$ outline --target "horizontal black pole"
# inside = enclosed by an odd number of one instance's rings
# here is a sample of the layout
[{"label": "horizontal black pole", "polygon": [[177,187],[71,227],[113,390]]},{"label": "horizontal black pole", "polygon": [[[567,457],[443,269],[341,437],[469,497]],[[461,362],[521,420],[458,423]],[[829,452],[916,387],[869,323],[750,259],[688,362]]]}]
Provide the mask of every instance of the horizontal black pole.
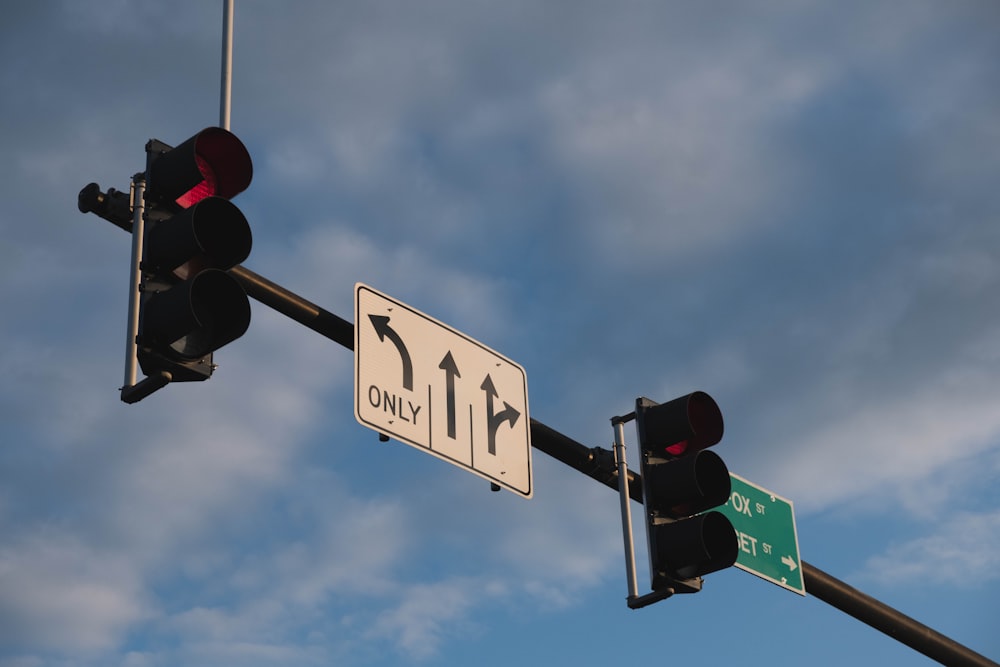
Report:
[{"label": "horizontal black pole", "polygon": [[[805,562],[801,561],[804,583],[808,593],[917,651],[943,664],[964,667],[1000,667],[998,664]],[[353,324],[240,265],[229,270],[230,274],[239,281],[249,296],[349,349],[354,349],[354,328]],[[588,447],[531,418],[531,446],[617,491],[617,471],[611,451],[598,447]],[[81,190],[79,207],[82,212],[94,212],[124,230],[131,232],[131,223],[122,215],[113,215],[102,203],[101,197],[115,197],[117,193],[102,194],[95,183]],[[642,477],[629,470],[630,499],[642,503]]]},{"label": "horizontal black pole", "polygon": [[930,658],[946,665],[957,667],[997,667],[997,663],[856,589],[815,567],[802,561],[803,573],[807,592]]},{"label": "horizontal black pole", "polygon": [[[811,595],[940,663],[960,667],[1000,667],[994,662],[803,561],[801,562],[806,591]],[[242,266],[229,270],[253,298],[349,349],[354,349],[354,325]],[[618,484],[613,452],[603,448],[586,446],[531,418],[531,445],[540,451],[617,491]],[[629,496],[636,501],[642,503],[642,481],[640,475],[629,470]]]},{"label": "horizontal black pole", "polygon": [[[617,491],[618,487],[618,474],[612,451],[599,447],[588,447],[568,437],[532,418],[530,422],[532,447],[548,455]],[[634,500],[642,503],[642,486],[641,477],[633,471],[628,470],[630,496]]]},{"label": "horizontal black pole", "polygon": [[249,296],[351,350],[354,350],[354,327],[352,323],[316,305],[241,265],[229,269],[229,274],[239,281]]}]

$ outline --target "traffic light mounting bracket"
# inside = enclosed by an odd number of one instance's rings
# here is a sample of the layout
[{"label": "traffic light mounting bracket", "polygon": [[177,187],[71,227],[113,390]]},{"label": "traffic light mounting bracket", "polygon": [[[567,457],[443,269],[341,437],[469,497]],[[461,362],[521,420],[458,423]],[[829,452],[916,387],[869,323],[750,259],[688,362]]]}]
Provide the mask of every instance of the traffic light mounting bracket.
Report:
[{"label": "traffic light mounting bracket", "polygon": [[633,412],[626,415],[613,417],[611,421],[614,432],[614,454],[618,483],[628,591],[627,606],[631,609],[639,609],[672,596],[676,593],[691,593],[700,591],[701,578],[684,581],[676,581],[675,586],[665,587],[639,596],[635,560],[634,537],[633,535],[630,502],[629,475],[624,437],[624,424],[635,419],[637,413]]},{"label": "traffic light mounting bracket", "polygon": [[[131,178],[129,194],[110,188],[103,193],[98,183],[90,183],[81,190],[78,196],[78,209],[83,213],[91,212],[132,234],[128,309],[125,346],[125,362],[124,381],[119,390],[121,401],[130,404],[135,403],[167,385],[172,379],[172,374],[166,371],[160,371],[137,382],[139,313],[141,297],[141,265],[143,241],[145,226],[144,222],[145,206],[144,201],[146,172],[139,172]],[[156,142],[162,147],[166,145],[151,139],[146,151]]]},{"label": "traffic light mounting bracket", "polygon": [[78,195],[78,209],[83,213],[91,212],[132,234],[128,311],[127,324],[124,381],[120,391],[121,401],[130,404],[135,403],[168,384],[172,378],[170,372],[160,372],[137,382],[137,346],[141,281],[141,259],[144,231],[144,212],[145,172],[139,172],[131,178],[129,194],[112,188],[102,193],[99,183],[93,182],[84,187]]},{"label": "traffic light mounting bracket", "polygon": [[132,238],[126,344],[124,383],[120,390],[120,397],[123,402],[130,404],[136,403],[156,391],[166,386],[173,379],[169,372],[160,372],[145,378],[137,383],[139,316],[141,293],[141,262],[145,227],[144,223],[145,171],[132,177],[130,191],[132,222],[131,226]]}]

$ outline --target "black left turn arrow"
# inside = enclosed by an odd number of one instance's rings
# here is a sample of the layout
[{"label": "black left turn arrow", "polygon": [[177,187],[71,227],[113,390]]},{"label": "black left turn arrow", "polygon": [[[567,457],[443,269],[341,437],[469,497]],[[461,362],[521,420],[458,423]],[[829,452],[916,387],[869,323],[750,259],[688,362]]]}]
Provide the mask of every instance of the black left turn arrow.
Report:
[{"label": "black left turn arrow", "polygon": [[368,315],[382,343],[387,337],[395,346],[400,356],[402,364],[402,384],[404,389],[411,391],[413,390],[413,369],[412,360],[408,351],[403,341],[399,335],[389,324],[390,319],[388,316],[374,315]]}]

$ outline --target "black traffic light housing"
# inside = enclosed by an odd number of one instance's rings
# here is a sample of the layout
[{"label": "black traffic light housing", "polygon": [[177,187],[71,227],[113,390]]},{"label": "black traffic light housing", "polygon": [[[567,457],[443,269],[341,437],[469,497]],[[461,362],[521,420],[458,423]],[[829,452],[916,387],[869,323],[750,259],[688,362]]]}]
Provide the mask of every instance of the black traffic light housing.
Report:
[{"label": "black traffic light housing", "polygon": [[146,376],[164,378],[168,381],[198,381],[208,379],[214,370],[213,352],[243,335],[250,324],[250,303],[241,285],[225,272],[248,258],[253,236],[244,214],[228,200],[247,188],[252,178],[252,163],[247,149],[235,135],[221,128],[208,127],[174,148],[153,138],[146,145],[144,232],[139,269],[141,273],[138,335],[136,341],[138,362]]},{"label": "black traffic light housing", "polygon": [[738,554],[737,537],[730,521],[721,513],[707,510],[726,504],[731,492],[731,482],[727,467],[720,457],[707,449],[720,441],[724,430],[722,414],[713,398],[704,392],[693,392],[662,405],[641,396],[636,401],[635,419],[641,451],[641,467],[644,511],[650,564],[651,586],[654,591],[676,593],[692,593],[700,590],[703,575],[732,566]]},{"label": "black traffic light housing", "polygon": [[[146,171],[135,174],[128,194],[111,188],[104,193],[96,182],[86,185],[77,196],[80,212],[92,212],[133,234],[125,382],[120,397],[127,403],[135,403],[172,381],[196,381],[208,379],[214,370],[213,352],[243,335],[251,322],[249,300],[240,283],[226,272],[248,258],[253,238],[244,214],[228,200],[245,190],[252,180],[252,161],[244,144],[226,129],[209,126],[175,147],[153,138],[146,145]],[[148,377],[136,383],[137,364]]]}]

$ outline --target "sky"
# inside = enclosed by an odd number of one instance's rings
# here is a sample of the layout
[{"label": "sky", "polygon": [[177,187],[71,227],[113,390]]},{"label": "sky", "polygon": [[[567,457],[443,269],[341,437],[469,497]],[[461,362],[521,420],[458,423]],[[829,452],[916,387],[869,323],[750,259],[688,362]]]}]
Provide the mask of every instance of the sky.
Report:
[{"label": "sky", "polygon": [[[247,267],[353,323],[355,283],[364,283],[491,347],[526,370],[531,417],[588,446],[612,447],[611,418],[629,413],[640,395],[662,402],[699,389],[716,398],[727,424],[716,450],[733,472],[793,501],[802,559],[995,661],[1000,659],[1000,112],[1000,5],[990,0],[701,1],[241,1],[236,3],[231,126],[254,158],[253,183],[236,200],[255,236]],[[248,333],[216,353],[217,372],[205,383],[174,383],[133,406],[121,401],[131,236],[102,219],[77,211],[77,192],[89,182],[127,191],[151,137],[173,145],[219,121],[222,1],[39,0],[6,6],[0,29],[0,202],[0,369],[0,666],[341,666],[662,663],[694,665],[927,665],[932,661],[817,599],[793,593],[734,567],[706,576],[703,590],[630,611],[616,493],[535,449],[532,499],[490,490],[486,480],[398,441],[384,442],[354,418],[354,357],[349,350],[255,301]],[[633,502],[640,589],[648,590],[640,507]]]}]

